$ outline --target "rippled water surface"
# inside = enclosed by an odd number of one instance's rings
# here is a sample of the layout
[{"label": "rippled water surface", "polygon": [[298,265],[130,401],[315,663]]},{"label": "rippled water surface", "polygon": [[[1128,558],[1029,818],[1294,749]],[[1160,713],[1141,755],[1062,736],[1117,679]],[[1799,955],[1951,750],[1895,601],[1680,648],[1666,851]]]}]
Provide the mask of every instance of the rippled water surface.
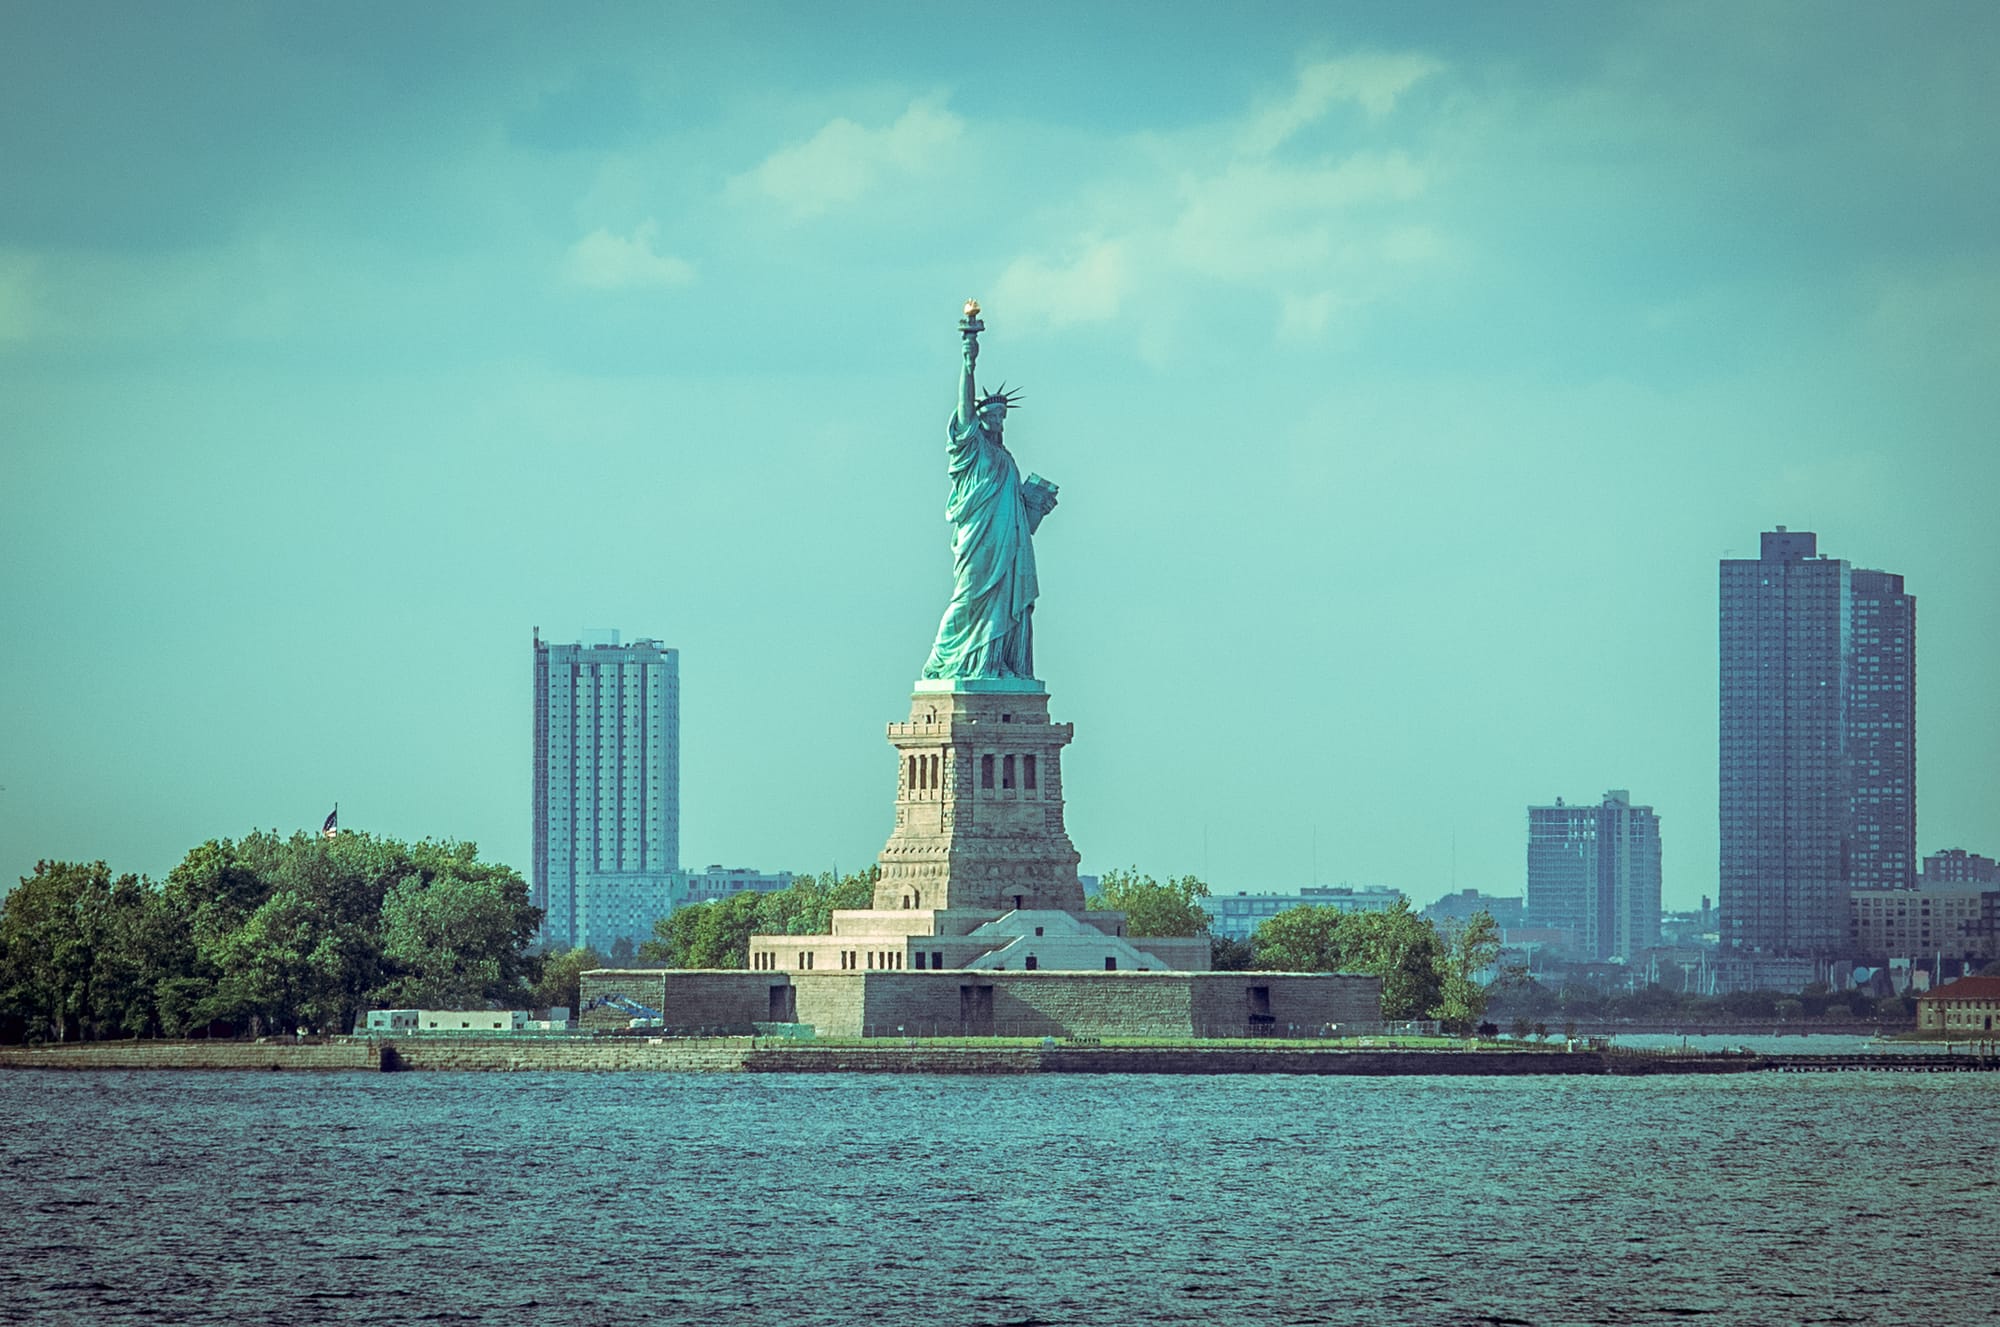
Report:
[{"label": "rippled water surface", "polygon": [[2000,1074],[1477,1079],[345,1074],[16,1073],[0,1072],[0,1322],[793,1323],[1447,1322],[1976,1323],[2000,1321]]}]

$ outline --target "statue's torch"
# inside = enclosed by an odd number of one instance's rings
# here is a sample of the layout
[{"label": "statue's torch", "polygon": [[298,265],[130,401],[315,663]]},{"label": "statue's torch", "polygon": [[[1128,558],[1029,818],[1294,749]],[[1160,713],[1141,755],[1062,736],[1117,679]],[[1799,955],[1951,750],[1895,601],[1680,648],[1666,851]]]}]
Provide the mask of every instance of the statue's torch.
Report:
[{"label": "statue's torch", "polygon": [[958,324],[960,330],[967,343],[966,352],[969,359],[976,360],[978,349],[977,336],[984,328],[984,324],[980,317],[981,307],[976,299],[967,299],[963,309],[963,314]]}]

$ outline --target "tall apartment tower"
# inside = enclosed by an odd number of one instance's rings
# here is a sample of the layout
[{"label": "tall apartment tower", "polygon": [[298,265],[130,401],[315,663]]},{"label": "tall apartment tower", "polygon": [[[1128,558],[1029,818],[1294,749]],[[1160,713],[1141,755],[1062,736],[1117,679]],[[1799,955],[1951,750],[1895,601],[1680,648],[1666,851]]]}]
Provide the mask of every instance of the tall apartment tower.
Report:
[{"label": "tall apartment tower", "polygon": [[1659,943],[1661,908],[1661,839],[1658,817],[1649,806],[1632,806],[1629,791],[1609,790],[1598,806],[1556,804],[1530,807],[1526,907],[1530,924],[1573,931],[1579,956],[1595,959],[1627,958]]},{"label": "tall apartment tower", "polygon": [[543,940],[553,946],[590,946],[606,954],[622,938],[638,943],[651,936],[654,921],[672,911],[678,866],[678,652],[648,638],[620,645],[617,632],[588,633],[578,645],[546,642],[534,635],[534,735],[532,903],[544,909]]},{"label": "tall apartment tower", "polygon": [[1780,529],[1762,534],[1759,558],[1721,561],[1719,778],[1721,943],[1726,953],[1802,957],[1833,956],[1846,948],[1849,888],[1912,888],[1915,883],[1915,602],[1898,575],[1859,569],[1817,553],[1815,533]]}]

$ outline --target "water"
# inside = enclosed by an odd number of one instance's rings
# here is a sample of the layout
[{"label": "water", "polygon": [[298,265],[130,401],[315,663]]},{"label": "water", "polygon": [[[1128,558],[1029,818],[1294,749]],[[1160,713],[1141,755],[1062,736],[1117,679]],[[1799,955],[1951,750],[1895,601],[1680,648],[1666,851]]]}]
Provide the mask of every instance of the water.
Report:
[{"label": "water", "polygon": [[1227,1323],[1976,1323],[2000,1321],[1992,1213],[2000,1196],[2000,1074],[1474,1079],[338,1074],[0,1073],[0,1323],[652,1323]]}]

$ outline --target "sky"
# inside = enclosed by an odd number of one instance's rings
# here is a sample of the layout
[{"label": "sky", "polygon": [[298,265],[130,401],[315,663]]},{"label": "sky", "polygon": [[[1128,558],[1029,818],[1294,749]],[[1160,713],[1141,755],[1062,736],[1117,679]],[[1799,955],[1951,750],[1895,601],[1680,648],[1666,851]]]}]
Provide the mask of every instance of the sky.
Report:
[{"label": "sky", "polygon": [[1037,667],[1075,740],[1065,757],[1068,826],[1088,872],[1198,873],[1219,893],[1385,883],[1424,903],[1449,890],[1522,891],[1528,805],[1625,789],[1661,816],[1668,907],[1716,891],[1717,565],[1778,524],[1816,531],[1826,554],[1902,574],[1918,600],[1918,847],[2000,853],[2000,171],[2000,11],[1987,4],[758,5],[58,5],[0,1],[0,878],[77,858],[158,877],[205,839],[341,823],[402,838],[464,838],[526,873],[530,828],[532,642],[609,626],[680,650],[684,862],[849,872],[874,859],[891,829],[896,765],[883,725],[902,719],[951,586],[943,448],[967,296],[985,306],[981,372],[1026,389],[1009,446],[1063,494],[1038,536]]}]

